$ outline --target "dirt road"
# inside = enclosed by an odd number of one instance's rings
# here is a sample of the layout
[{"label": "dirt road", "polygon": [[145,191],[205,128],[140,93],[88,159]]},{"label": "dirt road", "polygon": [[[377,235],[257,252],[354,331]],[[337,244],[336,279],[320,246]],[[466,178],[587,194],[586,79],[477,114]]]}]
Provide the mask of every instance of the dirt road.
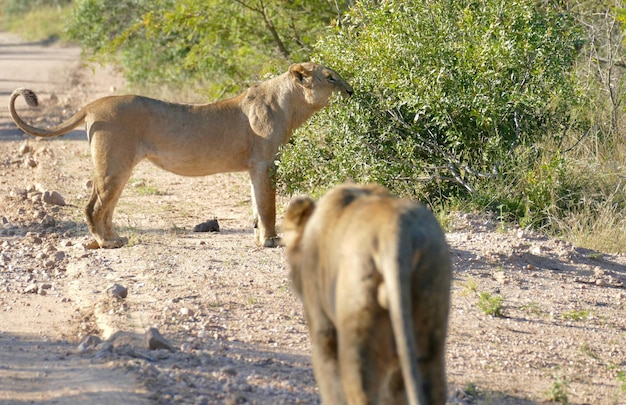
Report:
[{"label": "dirt road", "polygon": [[[88,403],[115,404],[124,403],[137,404],[150,403],[145,389],[120,370],[73,355],[76,344],[63,338],[73,323],[76,307],[69,302],[36,294],[22,297],[24,291],[14,290],[8,281],[6,273],[18,271],[15,266],[27,265],[23,260],[29,258],[27,246],[22,246],[16,255],[22,260],[11,265],[0,267],[0,289],[2,308],[0,315],[0,403],[42,403],[69,404]],[[86,70],[80,70],[80,49],[73,47],[49,46],[36,43],[25,43],[16,36],[0,32],[0,132],[0,154],[5,157],[15,145],[12,141],[24,140],[24,135],[13,124],[6,108],[11,92],[18,87],[35,88],[43,102],[56,100],[55,106],[71,101],[69,90],[88,90],[92,81],[109,75],[99,71],[97,76]],[[2,257],[9,260],[12,255],[10,244],[22,244],[13,238],[3,238]],[[0,181],[3,195],[7,195],[8,174],[4,171]],[[5,218],[11,214],[5,205],[0,205],[0,217]],[[18,180],[10,186],[23,186],[22,182]],[[77,81],[82,77],[80,87]]]},{"label": "dirt road", "polygon": [[[124,192],[113,219],[121,234],[130,237],[130,244],[122,249],[87,251],[81,245],[89,236],[81,213],[87,198],[91,166],[88,147],[82,130],[51,140],[39,140],[20,134],[9,119],[5,105],[14,87],[30,87],[41,95],[41,109],[29,109],[21,100],[17,108],[32,124],[44,126],[68,116],[82,104],[120,88],[120,79],[103,70],[79,69],[78,49],[22,43],[10,35],[0,33],[0,404],[42,403],[47,404],[137,404],[153,402],[167,404],[312,404],[320,403],[309,360],[310,347],[300,304],[290,290],[283,249],[262,249],[253,245],[248,178],[243,173],[196,178],[177,177],[147,164],[139,164]],[[626,404],[626,256],[592,251],[517,229],[508,229],[484,213],[451,216],[447,234],[455,266],[447,355],[450,404],[531,404],[554,400],[576,404]],[[147,349],[142,337],[149,328],[157,328],[176,351]],[[220,233],[192,233],[195,224],[215,218],[220,222]],[[41,202],[46,191],[61,194],[67,205]],[[115,297],[106,289],[116,283],[128,289],[127,298]],[[103,343],[78,347],[80,341],[87,335],[97,336]],[[277,204],[282,213],[286,197]],[[487,314],[496,308],[500,316]]]}]

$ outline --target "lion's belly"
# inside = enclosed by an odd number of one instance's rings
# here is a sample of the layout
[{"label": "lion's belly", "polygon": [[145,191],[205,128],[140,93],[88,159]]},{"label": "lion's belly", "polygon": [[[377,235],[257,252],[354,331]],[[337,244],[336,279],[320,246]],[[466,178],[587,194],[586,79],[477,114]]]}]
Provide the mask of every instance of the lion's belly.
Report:
[{"label": "lion's belly", "polygon": [[200,142],[184,141],[179,138],[176,142],[149,143],[143,144],[143,156],[160,168],[179,175],[188,176],[202,176],[219,173],[244,171],[248,171],[250,156],[249,148],[246,144],[238,145],[221,143],[213,146],[208,141]]},{"label": "lion's belly", "polygon": [[163,169],[176,174],[186,176],[204,176],[218,173],[231,172],[247,171],[249,167],[248,160],[240,161],[234,158],[226,158],[208,159],[201,157],[187,157],[187,159],[181,159],[177,157],[163,156],[162,155],[147,157],[151,162],[157,166]]}]

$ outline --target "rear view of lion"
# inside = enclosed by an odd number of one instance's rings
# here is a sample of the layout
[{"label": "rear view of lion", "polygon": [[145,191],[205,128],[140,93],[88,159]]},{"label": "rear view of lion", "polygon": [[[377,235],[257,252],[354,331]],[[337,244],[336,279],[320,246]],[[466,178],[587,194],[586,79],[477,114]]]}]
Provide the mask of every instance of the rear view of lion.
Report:
[{"label": "rear view of lion", "polygon": [[275,191],[271,177],[278,148],[289,140],[294,130],[300,126],[315,112],[327,105],[333,92],[351,96],[353,89],[333,70],[310,62],[292,65],[286,73],[253,86],[234,98],[201,105],[176,104],[133,95],[104,97],[88,104],[65,122],[53,128],[39,129],[24,122],[15,111],[15,99],[21,95],[33,106],[37,106],[37,97],[32,91],[20,88],[13,92],[9,105],[11,116],[19,128],[29,134],[41,137],[53,137],[62,135],[85,123],[94,167],[92,192],[85,210],[87,225],[95,240],[89,245],[93,248],[116,248],[124,245],[129,240],[118,235],[112,224],[113,212],[134,167],[145,158],[159,167],[179,175],[190,176],[201,176],[225,172],[248,171],[251,180],[256,243],[267,246],[275,246],[277,241],[275,226]]},{"label": "rear view of lion", "polygon": [[395,198],[384,188],[377,185],[362,186],[347,184],[334,188],[317,203],[306,197],[295,198],[288,207],[283,224],[283,238],[294,288],[302,299],[312,344],[312,358],[315,375],[323,404],[444,404],[446,400],[445,349],[451,277],[451,262],[445,237],[435,217],[426,207],[410,201]]}]

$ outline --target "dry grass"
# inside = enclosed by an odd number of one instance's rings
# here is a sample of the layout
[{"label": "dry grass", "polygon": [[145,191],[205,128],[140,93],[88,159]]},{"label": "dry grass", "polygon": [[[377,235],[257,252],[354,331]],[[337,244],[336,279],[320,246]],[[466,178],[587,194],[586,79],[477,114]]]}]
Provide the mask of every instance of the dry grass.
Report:
[{"label": "dry grass", "polygon": [[563,237],[580,246],[607,252],[626,253],[626,147],[616,139],[606,141],[601,145],[591,141],[589,146],[583,145],[580,150],[568,163],[568,174],[573,184],[578,187],[581,196],[576,206],[555,221]]}]

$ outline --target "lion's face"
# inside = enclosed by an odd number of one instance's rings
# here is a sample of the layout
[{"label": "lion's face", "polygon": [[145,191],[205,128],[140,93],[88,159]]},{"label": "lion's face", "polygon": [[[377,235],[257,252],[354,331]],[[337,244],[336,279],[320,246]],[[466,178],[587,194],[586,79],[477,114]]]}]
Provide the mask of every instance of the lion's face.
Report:
[{"label": "lion's face", "polygon": [[329,100],[333,93],[339,93],[346,97],[353,95],[353,88],[337,73],[331,69],[325,67],[311,62],[291,65],[289,70],[297,84],[304,88],[307,102],[312,105],[323,107],[327,105]]}]

